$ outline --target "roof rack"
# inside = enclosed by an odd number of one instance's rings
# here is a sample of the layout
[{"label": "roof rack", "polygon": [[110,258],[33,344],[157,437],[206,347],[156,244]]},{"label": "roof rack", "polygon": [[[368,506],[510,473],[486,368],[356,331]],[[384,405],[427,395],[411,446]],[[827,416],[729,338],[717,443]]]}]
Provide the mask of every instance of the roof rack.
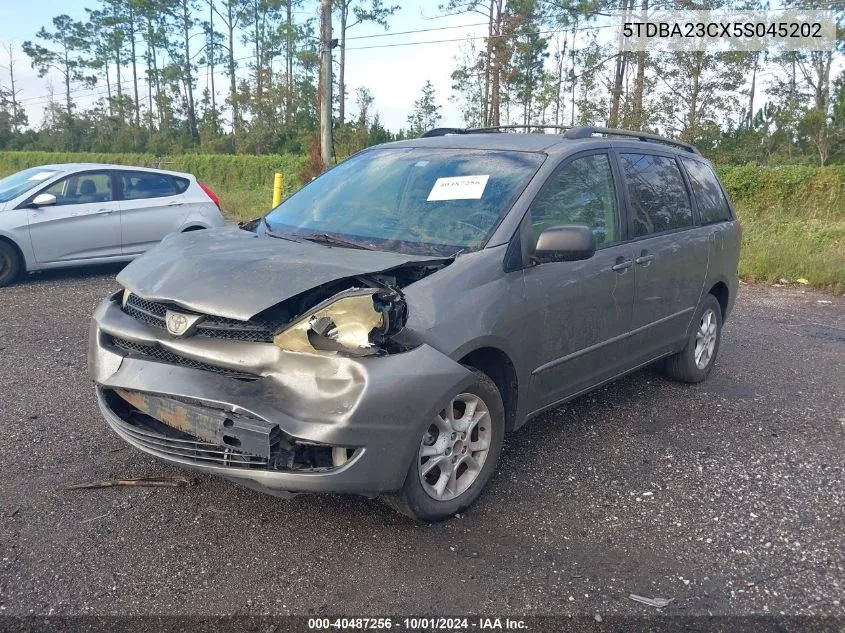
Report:
[{"label": "roof rack", "polygon": [[508,130],[523,129],[545,129],[568,130],[573,129],[574,126],[537,124],[513,124],[509,125],[492,126],[472,128],[455,128],[449,127],[439,128],[435,128],[424,133],[421,138],[450,135],[465,134],[498,133]]},{"label": "roof rack", "polygon": [[691,153],[700,154],[699,150],[692,145],[676,140],[648,133],[635,131],[609,128],[586,126],[582,126],[569,129],[564,133],[564,137],[570,139],[580,139],[589,138],[597,134],[612,136],[630,137],[640,141],[649,142],[660,143],[681,148]]},{"label": "roof rack", "polygon": [[440,136],[478,133],[492,132],[499,131],[492,128],[462,128],[445,127],[441,128],[434,128],[423,133],[420,138],[438,137]]},{"label": "roof rack", "polygon": [[421,138],[452,135],[491,133],[498,133],[506,130],[523,129],[549,129],[562,130],[564,138],[571,139],[583,139],[598,135],[627,137],[646,142],[658,143],[678,147],[694,154],[700,154],[699,150],[692,145],[676,140],[648,133],[629,130],[588,126],[578,126],[535,124],[516,124],[474,128],[435,128],[424,133]]},{"label": "roof rack", "polygon": [[574,126],[547,124],[511,124],[509,125],[504,125],[481,128],[470,128],[470,130],[481,132],[493,132],[505,130],[522,129],[543,129],[570,130]]}]

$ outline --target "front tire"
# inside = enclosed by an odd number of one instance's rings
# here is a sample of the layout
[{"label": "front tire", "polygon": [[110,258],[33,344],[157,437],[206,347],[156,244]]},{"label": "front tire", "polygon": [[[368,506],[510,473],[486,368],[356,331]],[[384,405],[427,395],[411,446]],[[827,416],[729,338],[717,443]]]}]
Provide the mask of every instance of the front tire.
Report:
[{"label": "front tire", "polygon": [[479,496],[492,475],[501,453],[505,422],[504,409],[500,393],[492,379],[480,370],[469,367],[475,376],[475,382],[453,398],[424,431],[401,491],[383,498],[387,503],[404,514],[425,522],[439,522],[451,517],[469,507]]},{"label": "front tire", "polygon": [[689,383],[697,383],[706,379],[713,368],[719,349],[721,337],[722,323],[721,307],[718,300],[709,293],[696,314],[692,330],[685,347],[682,351],[666,359],[665,364],[666,373],[672,378],[679,381]]},{"label": "front tire", "polygon": [[16,249],[7,242],[0,240],[0,287],[6,286],[13,281],[19,274],[21,267],[21,261]]}]

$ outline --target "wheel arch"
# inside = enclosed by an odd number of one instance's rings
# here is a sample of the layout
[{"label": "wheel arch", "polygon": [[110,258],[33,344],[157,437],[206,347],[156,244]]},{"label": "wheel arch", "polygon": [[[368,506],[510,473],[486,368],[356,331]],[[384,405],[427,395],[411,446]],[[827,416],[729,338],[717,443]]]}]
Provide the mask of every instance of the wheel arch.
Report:
[{"label": "wheel arch", "polygon": [[730,290],[725,282],[720,280],[713,284],[707,293],[714,296],[719,303],[721,310],[721,314],[723,322],[727,317],[730,304]]},{"label": "wheel arch", "polygon": [[20,259],[22,270],[19,272],[27,272],[30,268],[29,262],[23,250],[15,240],[4,234],[0,233],[0,242],[9,244],[15,251]]},{"label": "wheel arch", "polygon": [[482,346],[464,354],[458,362],[470,366],[483,372],[491,378],[498,388],[502,398],[505,414],[505,430],[510,431],[518,427],[519,381],[515,366],[509,355],[500,348],[492,346]]}]

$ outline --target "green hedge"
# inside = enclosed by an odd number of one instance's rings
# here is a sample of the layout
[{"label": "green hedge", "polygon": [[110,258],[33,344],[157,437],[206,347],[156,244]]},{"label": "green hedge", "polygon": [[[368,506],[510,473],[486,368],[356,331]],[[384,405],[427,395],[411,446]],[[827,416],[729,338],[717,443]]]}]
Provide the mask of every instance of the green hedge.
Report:
[{"label": "green hedge", "polygon": [[745,229],[740,265],[740,276],[771,282],[786,279],[793,283],[802,278],[813,286],[826,288],[840,293],[845,291],[845,166],[816,167],[806,166],[783,166],[762,168],[754,166],[730,166],[717,169],[732,199]]},{"label": "green hedge", "polygon": [[[192,173],[201,181],[216,189],[236,191],[247,191],[261,189],[272,190],[274,172],[282,172],[285,177],[285,190],[290,191],[301,187],[300,172],[307,158],[299,155],[247,156],[186,154],[164,158],[160,168],[175,171]],[[149,154],[128,154],[64,153],[36,152],[0,152],[0,177],[10,174],[25,168],[54,163],[81,162],[105,163],[149,167],[155,166],[155,157]]]}]

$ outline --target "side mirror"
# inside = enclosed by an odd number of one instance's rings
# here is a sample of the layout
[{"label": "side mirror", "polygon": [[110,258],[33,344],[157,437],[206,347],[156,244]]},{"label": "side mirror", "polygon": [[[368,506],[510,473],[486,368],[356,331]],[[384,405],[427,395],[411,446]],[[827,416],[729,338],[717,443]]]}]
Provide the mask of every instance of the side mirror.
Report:
[{"label": "side mirror", "polygon": [[536,263],[542,263],[562,261],[574,261],[588,259],[594,255],[596,248],[595,234],[587,227],[582,225],[564,225],[551,227],[543,231],[539,236],[533,258]]},{"label": "side mirror", "polygon": [[43,193],[36,196],[32,201],[30,205],[31,207],[36,208],[51,206],[55,205],[57,201],[56,196],[51,194]]}]

